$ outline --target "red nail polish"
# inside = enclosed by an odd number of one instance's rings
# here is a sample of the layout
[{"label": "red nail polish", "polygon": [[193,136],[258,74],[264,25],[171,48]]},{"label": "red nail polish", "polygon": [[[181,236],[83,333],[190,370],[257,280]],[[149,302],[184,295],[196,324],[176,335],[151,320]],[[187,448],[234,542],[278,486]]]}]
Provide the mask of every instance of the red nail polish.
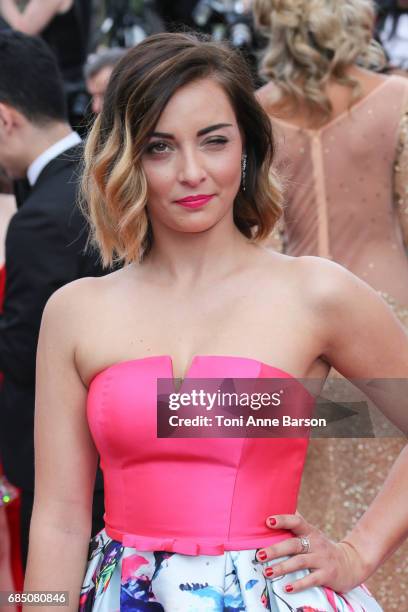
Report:
[{"label": "red nail polish", "polygon": [[265,571],[266,576],[270,577],[271,576],[273,575],[273,571],[272,568],[268,567]]},{"label": "red nail polish", "polygon": [[292,592],[293,590],[293,586],[289,584],[285,586],[285,591],[288,592]]},{"label": "red nail polish", "polygon": [[275,518],[271,517],[268,520],[270,526],[272,526],[276,525],[276,521],[277,522]]},{"label": "red nail polish", "polygon": [[267,556],[267,554],[263,551],[259,552],[258,553],[258,558],[262,561],[266,560]]}]

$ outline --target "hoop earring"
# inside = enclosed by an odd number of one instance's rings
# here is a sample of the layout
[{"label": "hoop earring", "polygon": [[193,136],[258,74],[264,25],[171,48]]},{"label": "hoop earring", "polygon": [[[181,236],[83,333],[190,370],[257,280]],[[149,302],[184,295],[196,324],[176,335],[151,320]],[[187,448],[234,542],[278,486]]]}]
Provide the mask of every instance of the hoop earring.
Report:
[{"label": "hoop earring", "polygon": [[246,192],[246,177],[247,159],[247,155],[245,152],[242,157],[241,163],[241,167],[242,173],[241,180],[242,190]]}]

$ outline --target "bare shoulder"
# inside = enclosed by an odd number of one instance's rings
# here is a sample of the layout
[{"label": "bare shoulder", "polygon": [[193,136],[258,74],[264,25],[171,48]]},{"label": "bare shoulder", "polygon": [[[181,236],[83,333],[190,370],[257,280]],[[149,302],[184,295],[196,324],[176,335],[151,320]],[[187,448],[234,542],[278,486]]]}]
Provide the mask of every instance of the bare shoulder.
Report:
[{"label": "bare shoulder", "polygon": [[[379,73],[357,66],[353,66],[350,72],[351,76],[357,79],[362,89],[361,96],[363,98],[367,96],[382,86],[383,84],[391,82],[398,85],[398,89],[402,89],[404,90],[408,89],[408,80],[405,74],[396,74],[398,73],[386,74]],[[389,90],[386,94],[384,91],[384,95],[390,95]]]},{"label": "bare shoulder", "polygon": [[299,281],[305,283],[303,289],[309,288],[309,292],[313,296],[314,294],[321,295],[322,292],[328,296],[341,284],[353,282],[358,279],[344,267],[337,263],[326,258],[315,256],[301,256],[291,258],[291,264],[294,274],[299,277]]},{"label": "bare shoulder", "polygon": [[294,274],[298,281],[299,297],[314,319],[326,341],[327,349],[326,356],[336,359],[335,351],[343,344],[358,344],[368,350],[376,350],[378,355],[384,354],[386,342],[407,354],[407,337],[404,329],[388,305],[378,292],[362,280],[340,265],[326,259],[317,257],[300,257],[293,261]]},{"label": "bare shoulder", "polygon": [[317,257],[302,257],[294,262],[295,274],[299,281],[300,296],[317,326],[322,342],[322,358],[333,366],[338,372],[351,379],[380,378],[406,378],[408,369],[408,338],[405,330],[383,298],[370,286],[343,267],[333,262]]},{"label": "bare shoulder", "polygon": [[348,308],[352,307],[361,300],[370,301],[381,303],[382,301],[378,294],[366,283],[339,264],[328,259],[314,256],[302,256],[289,259],[288,265],[296,281],[298,287],[306,302],[314,308],[330,311],[334,310],[338,312],[343,308]]},{"label": "bare shoulder", "polygon": [[78,329],[88,324],[97,317],[99,311],[103,311],[109,295],[120,283],[124,271],[120,270],[98,277],[85,277],[68,283],[54,292],[47,302],[43,315],[43,324],[63,324],[64,328],[72,331],[73,324]]},{"label": "bare shoulder", "polygon": [[293,298],[298,300],[299,305],[321,315],[325,313],[329,314],[358,309],[361,304],[367,305],[382,304],[383,300],[372,288],[341,265],[325,258],[310,256],[292,257],[270,250],[266,250],[264,260],[266,273],[270,280],[278,278],[283,291],[286,287]]}]

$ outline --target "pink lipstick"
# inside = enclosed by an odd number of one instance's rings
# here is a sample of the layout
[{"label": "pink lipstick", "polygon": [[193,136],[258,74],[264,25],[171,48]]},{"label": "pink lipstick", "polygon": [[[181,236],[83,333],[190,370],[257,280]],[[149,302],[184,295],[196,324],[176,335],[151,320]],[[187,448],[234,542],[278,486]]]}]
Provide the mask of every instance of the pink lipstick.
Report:
[{"label": "pink lipstick", "polygon": [[197,195],[192,195],[175,201],[175,203],[181,206],[188,208],[193,209],[201,207],[205,205],[213,198],[215,194],[208,195],[204,194],[199,194]]}]

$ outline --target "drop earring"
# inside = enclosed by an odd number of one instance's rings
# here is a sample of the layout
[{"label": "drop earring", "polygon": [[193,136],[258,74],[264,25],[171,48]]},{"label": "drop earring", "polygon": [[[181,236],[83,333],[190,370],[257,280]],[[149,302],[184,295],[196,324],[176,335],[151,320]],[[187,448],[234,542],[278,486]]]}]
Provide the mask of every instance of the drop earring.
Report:
[{"label": "drop earring", "polygon": [[245,191],[246,189],[246,177],[247,159],[247,155],[245,152],[242,157],[241,163],[241,167],[242,173],[241,180],[242,190]]}]

